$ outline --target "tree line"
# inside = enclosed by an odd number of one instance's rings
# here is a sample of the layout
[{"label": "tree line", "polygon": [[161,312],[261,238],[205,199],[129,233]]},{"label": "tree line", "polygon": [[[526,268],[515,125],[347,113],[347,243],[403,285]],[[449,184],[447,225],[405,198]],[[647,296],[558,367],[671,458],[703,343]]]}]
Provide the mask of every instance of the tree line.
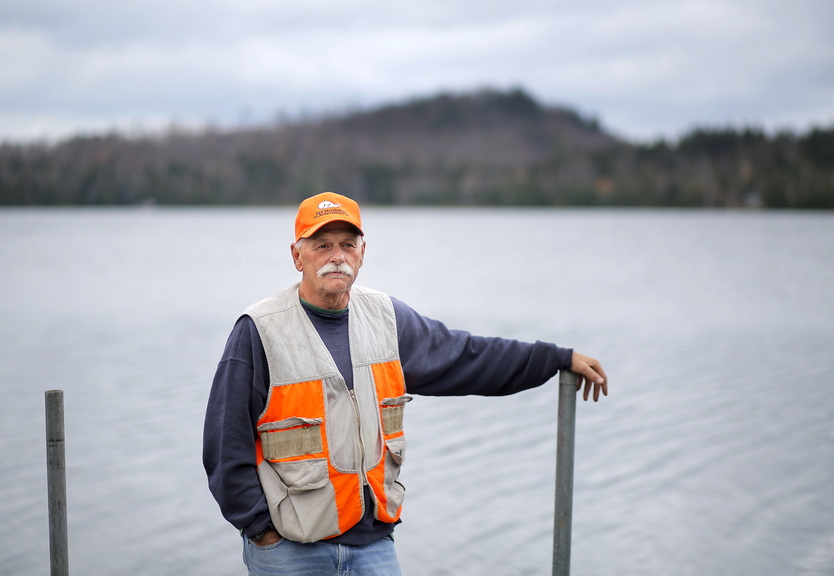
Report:
[{"label": "tree line", "polygon": [[81,135],[55,143],[0,144],[0,205],[131,205],[149,203],[165,205],[286,205],[327,189],[342,193],[365,203],[384,205],[486,205],[740,207],[834,209],[834,127],[818,127],[801,134],[787,131],[773,134],[754,128],[697,128],[676,141],[630,142],[607,133],[598,122],[567,108],[544,106],[520,88],[506,91],[486,90],[464,94],[438,94],[368,110],[247,129],[187,131],[172,129],[164,134],[129,136],[117,133]]}]

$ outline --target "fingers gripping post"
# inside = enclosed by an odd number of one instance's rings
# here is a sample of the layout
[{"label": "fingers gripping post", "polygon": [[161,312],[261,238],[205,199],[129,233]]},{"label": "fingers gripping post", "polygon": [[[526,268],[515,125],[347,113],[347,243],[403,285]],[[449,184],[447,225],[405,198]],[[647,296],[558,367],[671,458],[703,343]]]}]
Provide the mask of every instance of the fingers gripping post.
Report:
[{"label": "fingers gripping post", "polygon": [[556,478],[553,559],[553,576],[569,576],[570,565],[572,511],[576,407],[577,384],[580,378],[574,373],[566,370],[560,372],[557,435]]}]

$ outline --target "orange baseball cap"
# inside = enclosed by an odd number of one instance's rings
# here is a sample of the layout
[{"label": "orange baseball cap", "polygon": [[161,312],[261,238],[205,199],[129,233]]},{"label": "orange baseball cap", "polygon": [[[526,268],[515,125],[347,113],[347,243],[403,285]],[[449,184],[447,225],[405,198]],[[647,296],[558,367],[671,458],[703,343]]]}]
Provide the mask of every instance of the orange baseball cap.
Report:
[{"label": "orange baseball cap", "polygon": [[325,192],[306,199],[299,206],[295,224],[295,232],[296,240],[309,237],[326,224],[336,221],[346,222],[356,227],[360,234],[364,235],[361,226],[361,218],[358,204],[350,198],[331,192]]}]

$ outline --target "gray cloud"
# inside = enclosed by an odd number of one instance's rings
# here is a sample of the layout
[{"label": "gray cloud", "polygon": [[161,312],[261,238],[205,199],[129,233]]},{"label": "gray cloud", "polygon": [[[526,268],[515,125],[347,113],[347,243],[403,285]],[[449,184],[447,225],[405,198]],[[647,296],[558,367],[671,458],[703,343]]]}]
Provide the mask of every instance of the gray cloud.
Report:
[{"label": "gray cloud", "polygon": [[803,0],[789,4],[771,0],[673,1],[638,0],[628,3],[600,0],[578,2],[523,0],[513,2],[481,1],[398,3],[364,0],[348,3],[332,0],[305,1],[157,0],[110,2],[99,0],[32,0],[0,7],[0,139],[63,135],[78,129],[163,125],[173,120],[185,123],[235,123],[244,118],[266,120],[278,113],[332,111],[446,90],[522,85],[546,103],[561,103],[598,116],[608,128],[630,137],[673,136],[697,124],[751,123],[772,128],[834,123],[834,38],[828,26],[834,19],[834,2]]}]

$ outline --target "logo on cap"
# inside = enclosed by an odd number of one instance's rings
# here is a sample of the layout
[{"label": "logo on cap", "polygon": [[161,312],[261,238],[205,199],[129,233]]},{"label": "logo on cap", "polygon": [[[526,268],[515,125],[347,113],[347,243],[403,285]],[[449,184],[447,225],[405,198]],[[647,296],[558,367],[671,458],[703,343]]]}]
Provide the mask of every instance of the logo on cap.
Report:
[{"label": "logo on cap", "polygon": [[341,206],[340,204],[332,202],[328,200],[325,200],[318,204],[318,209],[336,208]]}]

